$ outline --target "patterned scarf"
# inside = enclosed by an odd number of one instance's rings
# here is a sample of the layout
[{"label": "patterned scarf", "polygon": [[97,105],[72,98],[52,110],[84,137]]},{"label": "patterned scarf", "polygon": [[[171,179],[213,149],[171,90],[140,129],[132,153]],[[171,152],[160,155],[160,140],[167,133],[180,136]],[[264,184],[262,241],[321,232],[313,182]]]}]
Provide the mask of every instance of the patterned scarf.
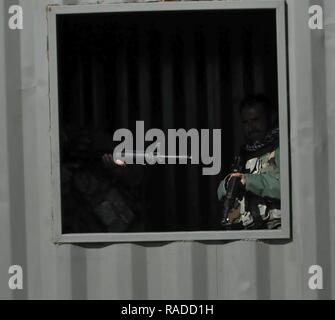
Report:
[{"label": "patterned scarf", "polygon": [[268,133],[262,141],[257,141],[252,144],[246,144],[245,147],[244,147],[247,152],[255,152],[260,150],[270,145],[277,144],[279,140],[279,128],[274,128]]}]

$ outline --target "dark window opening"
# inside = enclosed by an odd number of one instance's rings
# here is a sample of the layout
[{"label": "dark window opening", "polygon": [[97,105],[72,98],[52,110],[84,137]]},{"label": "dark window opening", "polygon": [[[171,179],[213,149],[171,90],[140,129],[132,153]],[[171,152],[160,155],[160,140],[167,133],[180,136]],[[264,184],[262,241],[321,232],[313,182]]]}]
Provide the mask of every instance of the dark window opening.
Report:
[{"label": "dark window opening", "polygon": [[[265,9],[261,10],[235,10],[84,14],[57,15],[58,73],[62,208],[62,233],[142,232],[192,231],[221,230],[221,205],[217,198],[217,188],[220,181],[229,172],[233,158],[238,152],[243,141],[239,113],[239,104],[244,97],[250,94],[263,94],[270,98],[273,105],[278,108],[276,25],[276,10]],[[144,121],[145,129],[160,128],[167,134],[167,129],[222,129],[221,172],[214,176],[202,176],[202,165],[134,165],[108,170],[104,167],[101,158],[104,153],[112,152],[117,143],[112,141],[113,133],[120,128],[128,128],[135,133],[135,123],[140,120]]]}]

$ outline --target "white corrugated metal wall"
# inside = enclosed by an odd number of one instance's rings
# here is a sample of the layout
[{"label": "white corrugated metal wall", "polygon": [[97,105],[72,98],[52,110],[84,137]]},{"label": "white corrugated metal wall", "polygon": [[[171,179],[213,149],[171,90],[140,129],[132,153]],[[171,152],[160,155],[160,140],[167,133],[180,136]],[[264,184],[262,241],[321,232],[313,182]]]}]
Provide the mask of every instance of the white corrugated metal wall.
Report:
[{"label": "white corrugated metal wall", "polygon": [[[293,240],[284,242],[238,241],[222,243],[176,242],[168,244],[114,244],[105,246],[83,247],[68,245],[56,246],[52,242],[50,167],[50,154],[44,151],[49,149],[49,114],[46,5],[50,4],[109,3],[114,1],[100,1],[2,0],[0,7],[0,143],[0,299],[22,298],[77,299],[81,298],[142,299],[250,299],[335,298],[335,218],[332,209],[334,205],[335,175],[332,165],[335,161],[335,5],[333,0],[316,1],[304,0],[288,0],[290,107],[292,179]],[[313,31],[308,28],[308,7],[313,4],[321,4],[324,8],[326,29]],[[21,32],[8,29],[8,8],[13,4],[20,4],[24,11],[24,28]],[[11,291],[8,287],[8,267],[14,264],[22,265],[24,272],[24,290]],[[324,290],[315,291],[308,289],[308,267],[314,264],[323,266]]]}]

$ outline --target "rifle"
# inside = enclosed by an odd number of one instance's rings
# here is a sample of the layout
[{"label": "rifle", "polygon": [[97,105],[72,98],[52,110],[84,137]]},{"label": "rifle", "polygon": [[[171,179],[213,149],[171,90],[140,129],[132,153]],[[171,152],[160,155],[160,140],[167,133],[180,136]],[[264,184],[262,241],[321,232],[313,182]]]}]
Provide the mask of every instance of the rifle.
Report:
[{"label": "rifle", "polygon": [[[239,177],[231,177],[227,183],[226,194],[224,197],[222,215],[222,219],[221,223],[223,226],[227,226],[231,224],[229,217],[229,213],[234,209],[238,208],[238,200],[242,200],[242,193],[243,187]],[[243,170],[242,160],[240,156],[236,156],[233,163],[232,168],[232,173],[242,172]]]},{"label": "rifle", "polygon": [[137,159],[144,159],[147,161],[152,161],[156,159],[158,160],[173,159],[192,159],[192,157],[190,156],[182,155],[176,156],[178,155],[170,155],[160,154],[159,151],[149,152],[138,151],[132,150],[127,150],[122,152],[114,154],[116,159],[121,159],[127,161],[132,160],[133,164],[134,162],[135,164]]}]

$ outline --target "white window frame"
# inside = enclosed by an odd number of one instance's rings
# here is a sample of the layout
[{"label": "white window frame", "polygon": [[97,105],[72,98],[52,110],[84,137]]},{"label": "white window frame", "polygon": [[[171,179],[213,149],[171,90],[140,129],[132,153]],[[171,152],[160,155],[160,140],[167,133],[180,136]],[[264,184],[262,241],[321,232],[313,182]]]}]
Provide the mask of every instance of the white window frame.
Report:
[{"label": "white window frame", "polygon": [[[238,1],[204,1],[141,3],[95,4],[79,5],[49,5],[47,11],[48,25],[50,108],[50,141],[52,168],[51,176],[52,200],[53,238],[55,243],[128,242],[167,241],[189,241],[246,239],[250,240],[263,239],[289,239],[291,235],[290,220],[291,213],[290,202],[290,183],[289,138],[288,95],[286,46],[285,0],[240,0]],[[259,230],[223,231],[171,232],[112,233],[96,233],[62,234],[61,211],[60,172],[58,110],[57,47],[56,36],[56,15],[62,14],[125,12],[156,11],[172,11],[181,10],[185,11],[208,10],[223,10],[226,9],[276,9],[277,38],[278,92],[280,140],[281,201],[282,225],[281,230]]]}]

